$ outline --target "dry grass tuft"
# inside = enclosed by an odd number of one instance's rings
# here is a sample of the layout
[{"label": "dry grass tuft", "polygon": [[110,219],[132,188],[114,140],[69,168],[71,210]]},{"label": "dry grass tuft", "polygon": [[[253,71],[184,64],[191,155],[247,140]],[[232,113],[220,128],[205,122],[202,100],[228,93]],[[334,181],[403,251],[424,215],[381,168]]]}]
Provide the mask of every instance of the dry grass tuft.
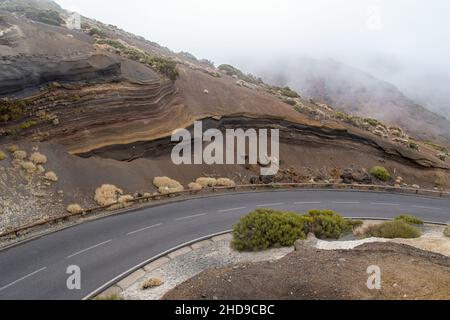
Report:
[{"label": "dry grass tuft", "polygon": [[26,152],[21,150],[18,150],[14,152],[13,155],[16,160],[25,160],[27,158],[27,154]]},{"label": "dry grass tuft", "polygon": [[78,214],[82,212],[83,212],[83,210],[81,206],[77,204],[70,204],[69,206],[68,204],[67,210],[69,213],[74,214]]},{"label": "dry grass tuft", "polygon": [[147,280],[142,284],[142,290],[145,290],[160,286],[165,283],[161,279],[153,278],[152,278]]},{"label": "dry grass tuft", "polygon": [[46,163],[47,161],[47,157],[44,155],[38,152],[34,152],[30,157],[30,161],[37,165],[41,164],[41,165]]},{"label": "dry grass tuft", "polygon": [[108,184],[104,184],[99,188],[96,189],[95,194],[94,200],[96,201],[98,205],[102,206],[106,206],[111,205],[118,202],[119,197],[123,194],[123,190],[120,189],[113,185]]},{"label": "dry grass tuft", "polygon": [[180,192],[184,190],[184,187],[177,181],[167,177],[155,177],[153,181],[154,186],[158,188],[159,193],[164,194],[168,194]]},{"label": "dry grass tuft", "polygon": [[213,178],[205,177],[201,177],[196,180],[196,183],[201,185],[203,188],[212,187],[216,186],[217,184],[217,179]]},{"label": "dry grass tuft", "polygon": [[34,163],[26,161],[21,163],[21,168],[25,170],[27,173],[31,173],[30,174],[35,172],[37,168],[36,167]]},{"label": "dry grass tuft", "polygon": [[195,182],[191,182],[193,183],[189,183],[188,188],[193,191],[199,191],[203,189],[202,185],[199,184]]},{"label": "dry grass tuft", "polygon": [[236,184],[235,183],[233,180],[226,178],[220,178],[218,179],[217,180],[217,186],[230,187],[235,187]]}]

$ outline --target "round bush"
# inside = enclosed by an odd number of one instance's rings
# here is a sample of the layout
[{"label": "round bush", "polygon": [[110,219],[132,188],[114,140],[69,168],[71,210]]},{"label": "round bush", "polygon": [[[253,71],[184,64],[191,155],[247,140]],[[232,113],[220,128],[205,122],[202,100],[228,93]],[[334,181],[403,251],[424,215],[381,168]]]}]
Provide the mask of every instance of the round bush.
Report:
[{"label": "round bush", "polygon": [[385,182],[390,180],[391,178],[391,176],[387,169],[383,167],[379,166],[376,166],[371,169],[370,174],[376,178],[380,180]]},{"label": "round bush", "polygon": [[419,225],[423,225],[424,221],[412,215],[401,215],[397,217],[396,216],[395,220],[400,221],[402,221],[409,224]]},{"label": "round bush", "polygon": [[[322,239],[339,239],[343,234],[352,230],[353,224],[344,219],[341,215],[331,210],[312,210],[307,213],[313,219],[311,230],[317,238]],[[356,222],[355,226],[358,224]]]},{"label": "round bush", "polygon": [[258,209],[241,218],[239,222],[234,226],[233,235],[232,247],[240,251],[253,251],[264,250],[272,247],[285,246],[292,246],[297,239],[305,239],[308,231],[308,225],[312,222],[311,218],[298,215],[294,213],[280,212],[268,209]]},{"label": "round bush", "polygon": [[367,228],[363,234],[367,237],[372,237],[393,239],[398,238],[417,238],[421,236],[421,234],[419,230],[413,226],[403,221],[399,220],[391,221],[386,222],[376,225],[372,225]]}]

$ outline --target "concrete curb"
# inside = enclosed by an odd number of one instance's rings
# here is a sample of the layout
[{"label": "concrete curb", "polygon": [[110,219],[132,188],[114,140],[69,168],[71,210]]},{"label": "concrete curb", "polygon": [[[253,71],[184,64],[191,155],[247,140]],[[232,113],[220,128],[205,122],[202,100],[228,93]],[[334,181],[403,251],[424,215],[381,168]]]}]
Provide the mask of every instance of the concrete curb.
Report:
[{"label": "concrete curb", "polygon": [[231,239],[231,230],[228,230],[213,234],[190,241],[170,249],[158,255],[151,258],[128,270],[92,292],[83,298],[83,300],[89,300],[97,297],[101,298],[121,293],[134,283],[145,276],[146,273],[156,269],[175,258],[212,243]]}]

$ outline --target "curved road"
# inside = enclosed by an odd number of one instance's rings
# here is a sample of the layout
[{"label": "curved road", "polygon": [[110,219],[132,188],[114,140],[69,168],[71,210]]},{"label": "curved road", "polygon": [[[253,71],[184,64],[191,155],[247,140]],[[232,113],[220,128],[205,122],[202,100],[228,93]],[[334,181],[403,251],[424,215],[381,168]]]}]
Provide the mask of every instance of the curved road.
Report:
[{"label": "curved road", "polygon": [[[287,191],[235,194],[176,202],[109,217],[82,224],[0,251],[0,299],[81,299],[117,276],[148,259],[182,243],[215,233],[230,229],[239,217],[258,207],[262,207],[302,212],[315,208],[322,209],[333,209],[348,217],[371,217],[390,218],[403,213],[415,214],[427,221],[446,222],[450,219],[450,200],[406,195],[352,191],[299,191]],[[66,270],[71,264],[81,267],[82,290],[68,290],[66,284],[67,277]]]}]

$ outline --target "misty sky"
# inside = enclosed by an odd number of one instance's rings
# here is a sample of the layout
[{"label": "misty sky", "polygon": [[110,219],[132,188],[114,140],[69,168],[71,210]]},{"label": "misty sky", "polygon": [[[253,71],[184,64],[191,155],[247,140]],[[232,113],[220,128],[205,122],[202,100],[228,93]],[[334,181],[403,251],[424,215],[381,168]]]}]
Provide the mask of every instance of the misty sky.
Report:
[{"label": "misty sky", "polygon": [[302,0],[172,0],[168,1],[128,0],[55,0],[63,7],[106,23],[110,23],[177,51],[189,51],[199,58],[208,58],[217,64],[232,63],[251,72],[258,63],[265,63],[279,59],[294,59],[300,55],[315,58],[332,58],[360,68],[384,79],[393,82],[407,91],[409,81],[420,81],[425,74],[437,82],[450,80],[450,1],[446,0]]}]

